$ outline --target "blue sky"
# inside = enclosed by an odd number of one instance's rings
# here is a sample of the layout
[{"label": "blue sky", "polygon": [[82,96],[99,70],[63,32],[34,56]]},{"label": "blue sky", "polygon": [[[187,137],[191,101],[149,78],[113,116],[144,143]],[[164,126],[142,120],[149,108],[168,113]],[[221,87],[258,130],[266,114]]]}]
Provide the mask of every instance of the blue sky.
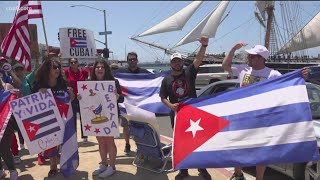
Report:
[{"label": "blue sky", "polygon": [[[103,10],[105,9],[107,13],[107,30],[112,31],[112,35],[108,35],[108,46],[114,53],[110,55],[115,59],[123,60],[125,57],[125,52],[134,51],[138,53],[140,62],[152,62],[156,60],[167,61],[169,56],[165,55],[163,51],[154,49],[144,45],[134,42],[128,38],[146,30],[184,7],[190,3],[190,1],[132,1],[128,2],[124,1],[81,1],[77,2],[65,1],[43,1],[42,3],[45,23],[49,45],[59,47],[59,42],[56,36],[60,27],[71,27],[84,28],[92,30],[96,39],[104,42],[104,36],[98,35],[98,32],[102,32],[104,29],[103,13],[95,10],[84,7],[77,7],[71,8],[70,5],[88,5]],[[230,12],[229,16],[223,21],[218,30],[215,38],[210,39],[210,43],[206,52],[215,53],[228,52],[234,43],[241,41],[248,42],[250,47],[259,44],[263,44],[264,31],[260,26],[254,16],[255,7],[254,2],[238,1],[236,2],[232,1],[224,14]],[[218,2],[205,2],[187,24],[182,31],[172,32],[140,39],[157,44],[166,47],[171,47],[176,43],[204,17]],[[15,13],[14,8],[19,3],[16,1],[0,1],[0,22],[11,23]],[[312,1],[314,2],[301,2],[301,23],[307,23],[320,9],[320,2]],[[33,19],[28,22],[38,25],[38,38],[40,43],[44,43],[44,36],[41,21],[40,19]],[[176,50],[182,52],[194,52],[200,43],[196,42],[182,46]],[[318,56],[319,48],[315,48],[309,51],[310,55]],[[104,44],[96,43],[97,48],[103,48]]]}]

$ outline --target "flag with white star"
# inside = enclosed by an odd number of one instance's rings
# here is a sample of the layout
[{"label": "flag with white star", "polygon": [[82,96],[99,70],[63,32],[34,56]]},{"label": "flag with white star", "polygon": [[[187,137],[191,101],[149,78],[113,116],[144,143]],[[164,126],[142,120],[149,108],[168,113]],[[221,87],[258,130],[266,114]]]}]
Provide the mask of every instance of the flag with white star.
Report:
[{"label": "flag with white star", "polygon": [[176,116],[174,132],[173,153],[173,168],[178,169],[203,168],[243,167],[250,166],[281,163],[290,163],[316,161],[320,160],[312,119],[307,90],[300,70],[283,75],[279,77],[263,81],[234,90],[196,99],[191,99],[179,105],[179,109]]}]

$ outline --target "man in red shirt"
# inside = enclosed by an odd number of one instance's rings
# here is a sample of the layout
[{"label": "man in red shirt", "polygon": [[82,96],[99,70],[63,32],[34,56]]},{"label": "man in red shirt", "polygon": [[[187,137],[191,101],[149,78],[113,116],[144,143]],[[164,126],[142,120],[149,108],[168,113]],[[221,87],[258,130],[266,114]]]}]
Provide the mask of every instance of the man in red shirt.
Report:
[{"label": "man in red shirt", "polygon": [[[79,66],[78,60],[75,58],[70,58],[68,62],[69,62],[69,69],[65,69],[64,72],[65,75],[68,80],[70,85],[73,89],[74,94],[77,95],[78,93],[77,85],[77,81],[86,81],[84,80],[88,79],[88,74],[87,70],[83,69],[80,70],[78,64]],[[79,105],[79,101],[76,97],[71,103],[72,103],[73,112],[73,116],[76,118],[75,121],[75,127],[77,127],[77,113],[79,113],[79,115],[81,126],[82,128],[80,109]],[[83,140],[84,144],[88,142],[87,138],[88,137],[83,135],[83,131],[81,127],[81,136]]]}]

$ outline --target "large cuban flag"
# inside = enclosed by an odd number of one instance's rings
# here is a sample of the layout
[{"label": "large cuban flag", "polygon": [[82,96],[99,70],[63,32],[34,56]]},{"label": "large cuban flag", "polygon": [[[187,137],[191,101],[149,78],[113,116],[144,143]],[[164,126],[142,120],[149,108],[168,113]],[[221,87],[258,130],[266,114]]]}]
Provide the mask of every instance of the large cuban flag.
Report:
[{"label": "large cuban flag", "polygon": [[64,96],[56,96],[55,99],[56,102],[61,116],[65,123],[65,128],[63,142],[61,148],[61,153],[60,160],[61,170],[60,170],[64,177],[69,177],[75,173],[77,168],[79,164],[79,160],[78,147],[75,125],[74,121],[76,120],[73,116],[73,112],[72,108],[69,94],[65,91]]},{"label": "large cuban flag", "polygon": [[277,163],[302,162],[319,160],[319,154],[316,140],[305,82],[299,70],[276,78],[263,81],[228,92],[203,98],[189,100],[180,106],[176,118],[176,124],[174,132],[173,157],[173,164],[175,169],[220,167],[235,167],[272,164]]},{"label": "large cuban flag", "polygon": [[[140,108],[154,113],[165,114],[169,114],[170,109],[165,106],[161,101],[159,94],[162,81],[165,76],[168,75],[169,71],[164,72],[155,74],[138,73],[140,74],[126,73],[115,73],[113,74],[119,81],[125,100],[124,102],[131,105],[136,106]],[[126,113],[124,106],[119,107],[123,113]]]},{"label": "large cuban flag", "polygon": [[12,112],[10,109],[10,107],[9,102],[15,99],[16,99],[16,95],[11,93],[9,90],[5,90],[7,91],[0,91],[0,126],[0,143],[6,128],[9,120],[12,114]]}]

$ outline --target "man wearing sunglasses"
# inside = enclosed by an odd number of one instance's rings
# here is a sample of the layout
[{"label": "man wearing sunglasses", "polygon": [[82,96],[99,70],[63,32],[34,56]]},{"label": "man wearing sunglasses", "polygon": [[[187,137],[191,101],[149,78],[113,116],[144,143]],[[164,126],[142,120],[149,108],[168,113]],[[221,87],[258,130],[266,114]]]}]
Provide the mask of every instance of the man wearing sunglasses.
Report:
[{"label": "man wearing sunglasses", "polygon": [[149,71],[143,68],[140,68],[138,65],[138,56],[136,52],[129,52],[127,55],[127,61],[128,67],[126,68],[122,68],[117,70],[116,72],[119,73],[150,73]]},{"label": "man wearing sunglasses", "polygon": [[[150,73],[149,71],[143,68],[140,68],[138,65],[138,56],[136,52],[129,52],[127,55],[127,61],[128,67],[126,68],[122,68],[115,70],[114,69],[114,73],[132,73],[136,74],[141,73]],[[123,116],[119,116],[121,119],[121,125],[123,128],[123,132],[126,143],[124,151],[126,155],[129,155],[131,151],[131,147],[129,141],[129,129],[127,119],[126,120]]]},{"label": "man wearing sunglasses", "polygon": [[[259,81],[276,77],[281,76],[281,73],[276,70],[271,69],[265,66],[265,62],[268,58],[270,54],[267,48],[261,45],[257,45],[251,49],[245,50],[248,54],[247,56],[248,64],[236,65],[232,66],[234,68],[231,68],[231,64],[235,51],[248,44],[244,43],[236,43],[230,51],[223,61],[222,65],[225,71],[231,73],[239,78],[241,87],[247,85],[252,84]],[[262,180],[265,172],[266,166],[258,165],[256,168],[256,180]],[[245,180],[242,172],[240,167],[235,167],[235,172],[231,178],[231,180]]]}]

